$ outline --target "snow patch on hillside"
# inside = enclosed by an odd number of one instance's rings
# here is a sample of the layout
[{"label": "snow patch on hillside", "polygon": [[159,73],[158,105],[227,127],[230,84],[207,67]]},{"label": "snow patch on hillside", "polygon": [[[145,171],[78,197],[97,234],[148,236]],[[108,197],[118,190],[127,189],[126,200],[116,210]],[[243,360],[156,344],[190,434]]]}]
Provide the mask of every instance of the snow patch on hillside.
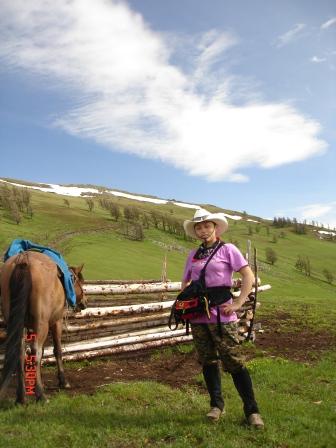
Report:
[{"label": "snow patch on hillside", "polygon": [[[55,184],[43,184],[45,185],[49,185],[49,187],[26,185],[0,179],[1,182],[23,188],[28,188],[45,192],[74,197],[80,197],[91,196],[94,194],[102,194],[102,191],[94,188],[87,188],[71,186],[66,186]],[[201,209],[199,205],[173,201],[137,195],[107,189],[103,192],[119,197],[122,197],[143,202],[149,202],[155,204],[171,204],[185,208],[196,209]],[[233,220],[241,220],[242,216],[233,215],[222,213],[226,217]]]},{"label": "snow patch on hillside", "polygon": [[[93,188],[88,188],[69,186],[64,186],[56,184],[45,184],[50,186],[48,187],[42,187],[21,184],[13,182],[10,182],[0,179],[1,182],[23,188],[23,187],[41,191],[51,193],[62,195],[75,197],[92,196],[92,194],[101,194],[100,190]],[[121,192],[113,190],[106,189],[104,192],[118,197],[122,197],[134,200],[145,202],[150,202],[156,204],[166,204],[171,203],[175,205],[188,208],[198,209],[201,207],[199,205],[170,201],[166,200],[157,198],[153,198]]]},{"label": "snow patch on hillside", "polygon": [[336,236],[336,233],[334,232],[328,231],[318,230],[317,233],[323,235],[329,235]]},{"label": "snow patch on hillside", "polygon": [[224,213],[221,214],[224,215],[224,216],[229,218],[233,220],[241,220],[242,218],[241,216],[235,215],[231,215]]}]

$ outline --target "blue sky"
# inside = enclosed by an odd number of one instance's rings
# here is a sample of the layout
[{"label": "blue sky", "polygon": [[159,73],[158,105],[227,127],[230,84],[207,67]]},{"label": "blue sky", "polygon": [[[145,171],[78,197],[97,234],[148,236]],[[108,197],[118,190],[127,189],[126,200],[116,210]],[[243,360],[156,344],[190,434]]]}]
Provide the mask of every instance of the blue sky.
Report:
[{"label": "blue sky", "polygon": [[33,0],[3,0],[0,22],[0,87],[1,149],[0,176],[52,183],[88,183],[188,202],[214,204],[227,209],[243,211],[262,217],[285,216],[317,221],[336,227],[336,126],[336,5],[335,1],[285,0],[208,0],[133,0],[128,2],[107,0]]}]

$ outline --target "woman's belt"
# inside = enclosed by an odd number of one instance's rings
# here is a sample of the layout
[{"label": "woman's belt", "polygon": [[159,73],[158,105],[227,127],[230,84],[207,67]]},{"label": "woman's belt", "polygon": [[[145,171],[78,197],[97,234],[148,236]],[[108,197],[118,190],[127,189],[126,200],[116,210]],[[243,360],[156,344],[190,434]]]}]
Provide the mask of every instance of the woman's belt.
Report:
[{"label": "woman's belt", "polygon": [[206,290],[206,295],[208,299],[209,305],[210,307],[220,305],[226,302],[232,298],[231,288],[227,286],[217,286],[213,287],[207,287]]}]

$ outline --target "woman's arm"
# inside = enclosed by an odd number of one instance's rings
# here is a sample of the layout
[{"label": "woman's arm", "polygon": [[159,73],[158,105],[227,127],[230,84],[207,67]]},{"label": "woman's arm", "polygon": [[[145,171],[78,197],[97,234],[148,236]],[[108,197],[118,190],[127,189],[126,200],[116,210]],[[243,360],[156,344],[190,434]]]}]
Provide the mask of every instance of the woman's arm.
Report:
[{"label": "woman's arm", "polygon": [[183,290],[191,281],[191,261],[193,256],[195,252],[195,250],[194,250],[190,252],[186,261],[182,280],[181,285],[181,290]]},{"label": "woman's arm", "polygon": [[249,266],[245,266],[239,270],[239,272],[242,278],[242,283],[240,293],[238,297],[234,299],[232,304],[224,303],[221,307],[223,314],[228,315],[240,309],[245,302],[249,293],[250,293],[253,285],[254,278],[254,274]]}]

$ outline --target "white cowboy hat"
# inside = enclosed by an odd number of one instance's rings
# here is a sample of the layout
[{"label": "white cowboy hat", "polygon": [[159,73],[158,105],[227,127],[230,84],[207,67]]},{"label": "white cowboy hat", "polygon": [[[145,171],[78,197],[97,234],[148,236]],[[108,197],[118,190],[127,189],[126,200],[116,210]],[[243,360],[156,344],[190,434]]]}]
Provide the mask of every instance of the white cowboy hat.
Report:
[{"label": "white cowboy hat", "polygon": [[185,220],[183,224],[184,229],[186,234],[194,238],[197,238],[194,228],[195,224],[205,221],[210,221],[216,223],[216,235],[218,236],[225,232],[228,228],[228,223],[223,213],[211,213],[205,209],[199,208],[201,209],[197,209],[192,220]]}]

